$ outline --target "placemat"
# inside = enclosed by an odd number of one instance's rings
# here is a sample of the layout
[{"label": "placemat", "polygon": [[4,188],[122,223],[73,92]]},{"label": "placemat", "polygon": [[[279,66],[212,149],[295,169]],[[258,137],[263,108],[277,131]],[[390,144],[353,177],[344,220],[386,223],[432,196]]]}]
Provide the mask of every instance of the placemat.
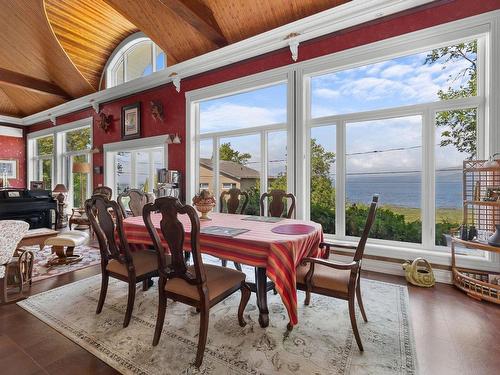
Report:
[{"label": "placemat", "polygon": [[271,229],[272,232],[277,234],[296,235],[301,235],[308,234],[314,231],[315,227],[309,225],[301,224],[284,224]]},{"label": "placemat", "polygon": [[257,216],[250,216],[240,219],[242,220],[249,221],[266,222],[275,223],[284,220],[284,218],[275,217]]},{"label": "placemat", "polygon": [[249,231],[249,229],[236,228],[217,226],[207,226],[209,227],[204,227],[200,229],[200,233],[218,236],[230,237],[234,237],[238,235]]}]

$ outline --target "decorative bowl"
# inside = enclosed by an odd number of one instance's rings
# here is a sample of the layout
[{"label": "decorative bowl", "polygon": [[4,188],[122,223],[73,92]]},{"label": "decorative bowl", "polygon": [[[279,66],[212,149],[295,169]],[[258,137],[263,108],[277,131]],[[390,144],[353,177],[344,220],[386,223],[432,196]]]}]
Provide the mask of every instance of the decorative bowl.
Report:
[{"label": "decorative bowl", "polygon": [[203,190],[193,198],[193,203],[196,208],[201,214],[200,220],[211,220],[208,214],[213,208],[216,204],[215,199],[211,193],[207,190]]}]

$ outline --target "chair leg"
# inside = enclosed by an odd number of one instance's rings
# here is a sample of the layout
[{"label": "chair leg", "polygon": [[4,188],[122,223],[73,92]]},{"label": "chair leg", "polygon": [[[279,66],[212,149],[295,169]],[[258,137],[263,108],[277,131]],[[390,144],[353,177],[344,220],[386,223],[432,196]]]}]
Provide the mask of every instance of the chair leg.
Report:
[{"label": "chair leg", "polygon": [[234,264],[235,269],[236,269],[241,272],[242,272],[242,269],[241,264],[237,263],[238,262],[233,262]]},{"label": "chair leg", "polygon": [[358,280],[356,288],[356,297],[362,316],[364,321],[367,322],[368,322],[363,304],[361,296],[360,283],[360,281]]},{"label": "chair leg", "polygon": [[195,363],[194,362],[195,367],[199,368],[203,361],[204,354],[207,338],[209,318],[209,309],[207,305],[206,305],[201,308],[200,321],[199,336],[197,352]]},{"label": "chair leg", "polygon": [[310,303],[311,295],[311,291],[308,289],[305,291],[306,295],[304,302],[304,303],[307,307]]},{"label": "chair leg", "polygon": [[221,263],[223,267],[227,267],[227,260],[225,259],[221,259]]},{"label": "chair leg", "polygon": [[249,286],[244,282],[243,282],[240,290],[241,292],[241,298],[238,311],[238,318],[239,324],[242,328],[243,327],[247,324],[243,317],[244,311],[249,300],[251,294],[251,290]]},{"label": "chair leg", "polygon": [[[159,300],[157,318],[153,341],[153,346],[156,346],[159,342],[159,341],[162,331],[164,323],[165,313],[166,315],[167,298],[165,297],[164,288],[164,284],[163,282],[163,287],[159,288]],[[159,285],[161,286],[162,284],[160,281]]]},{"label": "chair leg", "polygon": [[355,313],[355,307],[354,294],[349,298],[348,302],[349,308],[349,312],[351,324],[356,341],[360,351],[364,351],[361,341],[357,325]]},{"label": "chair leg", "polygon": [[129,280],[129,285],[128,298],[126,312],[124,320],[123,327],[125,328],[129,325],[131,318],[135,300],[136,284],[135,278],[133,278]]},{"label": "chair leg", "polygon": [[105,300],[107,292],[108,287],[109,275],[106,273],[102,273],[102,279],[101,286],[100,295],[96,311],[96,314],[100,314],[102,310]]}]

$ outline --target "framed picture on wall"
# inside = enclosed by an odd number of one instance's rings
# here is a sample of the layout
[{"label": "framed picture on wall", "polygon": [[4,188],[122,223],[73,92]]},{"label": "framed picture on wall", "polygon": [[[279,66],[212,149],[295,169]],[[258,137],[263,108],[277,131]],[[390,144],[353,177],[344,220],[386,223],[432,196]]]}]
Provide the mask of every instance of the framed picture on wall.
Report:
[{"label": "framed picture on wall", "polygon": [[15,159],[0,159],[0,177],[1,179],[4,175],[5,172],[8,179],[17,179],[18,177],[18,170],[19,164],[17,160]]},{"label": "framed picture on wall", "polygon": [[127,140],[131,139],[140,138],[141,134],[140,117],[140,101],[131,105],[122,107],[121,122],[122,140]]}]

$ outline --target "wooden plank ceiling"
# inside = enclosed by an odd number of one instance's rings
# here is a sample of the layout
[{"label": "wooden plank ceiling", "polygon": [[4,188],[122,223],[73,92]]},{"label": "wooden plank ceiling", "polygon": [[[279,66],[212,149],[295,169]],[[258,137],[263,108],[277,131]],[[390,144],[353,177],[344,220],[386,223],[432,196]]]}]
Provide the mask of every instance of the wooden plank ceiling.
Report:
[{"label": "wooden plank ceiling", "polygon": [[166,52],[169,66],[178,63],[344,3],[350,0],[140,0],[0,0],[0,114],[21,117],[35,113],[100,89],[103,70],[107,60],[119,43],[129,35],[140,30],[146,34]]}]

